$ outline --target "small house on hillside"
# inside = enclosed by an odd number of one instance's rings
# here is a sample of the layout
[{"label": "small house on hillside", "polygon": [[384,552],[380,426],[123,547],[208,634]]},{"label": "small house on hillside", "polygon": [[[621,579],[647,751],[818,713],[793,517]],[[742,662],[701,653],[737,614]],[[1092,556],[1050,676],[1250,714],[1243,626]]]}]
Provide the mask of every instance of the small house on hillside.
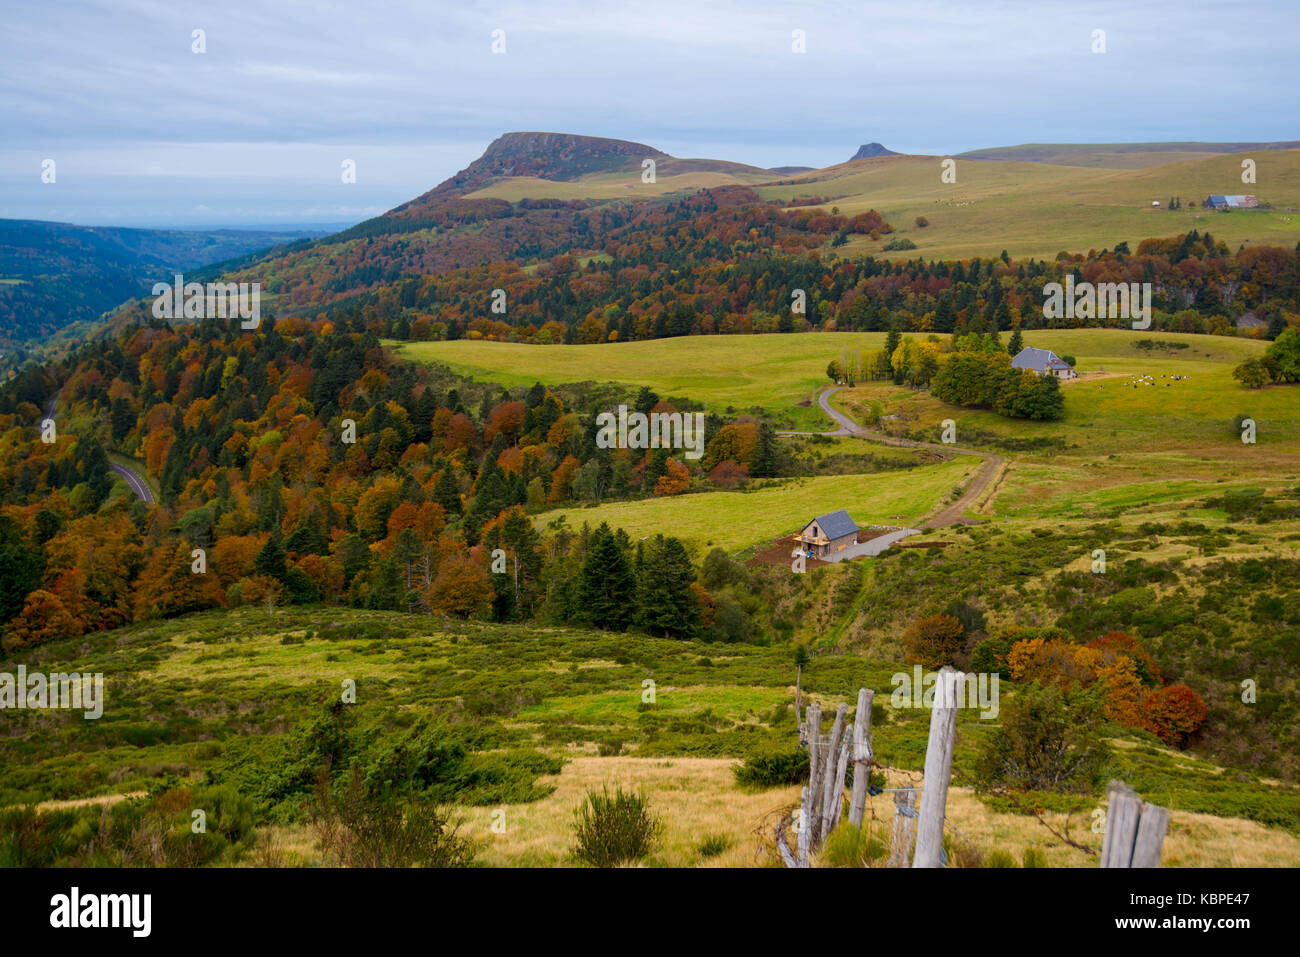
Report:
[{"label": "small house on hillside", "polygon": [[1018,369],[1026,369],[1034,372],[1039,375],[1051,375],[1060,379],[1068,379],[1077,377],[1075,370],[1066,362],[1049,350],[1026,347],[1012,359],[1012,367]]},{"label": "small house on hillside", "polygon": [[1239,208],[1258,208],[1258,201],[1256,195],[1228,195],[1212,194],[1206,198],[1204,205],[1208,208],[1221,210]]},{"label": "small house on hillside", "polygon": [[856,543],[859,528],[845,510],[842,509],[814,518],[793,539],[803,548],[807,557],[823,558],[848,546]]}]

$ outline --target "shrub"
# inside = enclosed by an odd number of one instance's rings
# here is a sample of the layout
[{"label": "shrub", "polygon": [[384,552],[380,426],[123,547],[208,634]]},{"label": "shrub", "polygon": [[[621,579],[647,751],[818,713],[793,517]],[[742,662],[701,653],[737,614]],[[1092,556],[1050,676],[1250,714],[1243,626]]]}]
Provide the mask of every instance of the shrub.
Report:
[{"label": "shrub", "polygon": [[743,786],[761,789],[803,783],[807,778],[809,771],[809,759],[807,753],[798,748],[768,748],[751,751],[747,754],[742,764],[734,766],[733,770],[737,783]]},{"label": "shrub", "polygon": [[927,218],[923,216],[919,216],[915,218],[914,223],[917,228],[925,228],[929,226],[929,222]]},{"label": "shrub", "polygon": [[1019,637],[1019,630],[1014,627],[1002,630],[978,643],[975,647],[972,656],[972,670],[981,673],[1010,675],[1006,657]]},{"label": "shrub", "polygon": [[457,835],[458,828],[431,803],[417,800],[400,801],[393,792],[383,788],[368,787],[359,767],[355,766],[345,785],[337,795],[323,774],[317,781],[311,820],[322,852],[343,867],[465,867],[472,863],[474,855],[473,844]]},{"label": "shrub", "polygon": [[1180,747],[1200,728],[1208,713],[1207,706],[1197,693],[1187,686],[1180,684],[1160,688],[1148,694],[1142,704],[1142,711],[1148,728],[1167,744]]},{"label": "shrub", "polygon": [[697,848],[702,858],[709,858],[719,856],[732,846],[732,839],[726,835],[717,834],[706,837]]},{"label": "shrub", "polygon": [[820,865],[830,867],[867,867],[884,857],[887,851],[882,842],[870,836],[869,829],[857,827],[845,820],[827,837],[820,854]]},{"label": "shrub", "polygon": [[1101,694],[1075,687],[1065,688],[1033,682],[1003,704],[1000,726],[986,738],[977,757],[977,773],[983,787],[1056,792],[1088,792],[1097,787],[1108,753],[1097,729],[1103,719]]},{"label": "shrub", "polygon": [[643,794],[624,792],[620,786],[612,795],[605,787],[599,794],[589,791],[582,806],[576,810],[574,826],[576,841],[574,855],[579,860],[595,867],[608,867],[639,860],[648,855],[655,844],[661,826],[650,810],[648,800]]},{"label": "shrub", "polygon": [[990,868],[1015,868],[1018,866],[1010,853],[1001,849],[997,849],[990,852],[986,859],[986,866]]},{"label": "shrub", "polygon": [[890,240],[882,247],[884,251],[909,250],[917,249],[916,244],[909,239],[900,237]]},{"label": "shrub", "polygon": [[965,642],[965,631],[961,623],[956,617],[946,614],[933,614],[918,618],[905,632],[903,638],[908,663],[919,663],[927,668],[934,669],[953,662],[954,658],[962,652]]},{"label": "shrub", "polygon": [[1023,851],[1022,860],[1022,866],[1027,869],[1047,868],[1048,867],[1045,853],[1042,849],[1031,846],[1026,846]]}]

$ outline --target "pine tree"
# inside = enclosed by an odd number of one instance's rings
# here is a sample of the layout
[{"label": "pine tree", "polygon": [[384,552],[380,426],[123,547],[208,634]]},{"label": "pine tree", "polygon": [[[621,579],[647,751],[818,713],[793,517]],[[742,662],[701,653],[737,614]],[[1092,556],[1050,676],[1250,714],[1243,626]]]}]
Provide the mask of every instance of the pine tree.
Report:
[{"label": "pine tree", "polygon": [[453,467],[448,463],[444,468],[434,491],[433,496],[434,501],[441,505],[448,514],[461,514],[462,507],[459,484],[455,477]]},{"label": "pine tree", "polygon": [[697,633],[699,626],[699,610],[691,587],[696,575],[684,546],[678,539],[659,534],[645,551],[644,565],[638,585],[637,605],[639,622],[652,634],[675,637],[691,637]]},{"label": "pine tree", "polygon": [[766,420],[759,425],[758,441],[751,459],[750,474],[755,477],[773,477],[777,474],[778,466],[778,454],[775,431]]},{"label": "pine tree", "polygon": [[1013,357],[1019,354],[1023,349],[1023,339],[1020,327],[1018,326],[1014,328],[1007,349],[1008,353]]},{"label": "pine tree", "polygon": [[633,622],[635,610],[636,582],[628,559],[606,523],[602,523],[590,539],[578,580],[575,596],[574,618],[604,629],[621,631]]}]

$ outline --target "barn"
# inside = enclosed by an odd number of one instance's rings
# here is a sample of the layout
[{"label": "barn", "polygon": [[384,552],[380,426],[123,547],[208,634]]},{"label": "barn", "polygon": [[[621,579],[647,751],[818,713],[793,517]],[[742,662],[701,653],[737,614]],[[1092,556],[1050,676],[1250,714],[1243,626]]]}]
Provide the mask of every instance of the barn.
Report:
[{"label": "barn", "polygon": [[859,528],[845,510],[841,509],[812,519],[794,538],[808,557],[823,558],[857,542]]},{"label": "barn", "polygon": [[1258,208],[1258,199],[1254,194],[1234,195],[1210,194],[1204,204],[1208,208],[1221,210],[1241,208]]}]

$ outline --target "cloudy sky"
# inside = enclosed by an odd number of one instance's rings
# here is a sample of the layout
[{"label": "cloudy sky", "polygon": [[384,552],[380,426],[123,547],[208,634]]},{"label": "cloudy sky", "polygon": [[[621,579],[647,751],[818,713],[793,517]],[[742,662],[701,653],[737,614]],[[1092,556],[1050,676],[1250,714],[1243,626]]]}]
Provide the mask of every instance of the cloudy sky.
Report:
[{"label": "cloudy sky", "polygon": [[[172,0],[68,1],[7,6],[0,38],[0,217],[127,225],[243,225],[353,222],[377,214],[434,186],[472,161],[499,133],[515,130],[561,131],[639,140],[678,156],[722,158],[759,165],[825,165],[847,159],[859,144],[874,140],[902,152],[941,154],[1029,142],[1300,140],[1300,99],[1295,46],[1300,20],[1298,0],[1091,2],[1083,0],[919,0],[871,2],[532,0],[514,3],[264,0],[203,4]],[[356,184],[340,182],[345,158],[356,163]],[[55,160],[55,183],[42,183],[42,162]],[[807,53],[791,52],[794,30],[803,30]],[[1096,30],[1105,30],[1105,54],[1092,52]],[[204,30],[206,53],[194,53],[194,30]],[[505,53],[492,52],[495,30],[504,31]]]}]

